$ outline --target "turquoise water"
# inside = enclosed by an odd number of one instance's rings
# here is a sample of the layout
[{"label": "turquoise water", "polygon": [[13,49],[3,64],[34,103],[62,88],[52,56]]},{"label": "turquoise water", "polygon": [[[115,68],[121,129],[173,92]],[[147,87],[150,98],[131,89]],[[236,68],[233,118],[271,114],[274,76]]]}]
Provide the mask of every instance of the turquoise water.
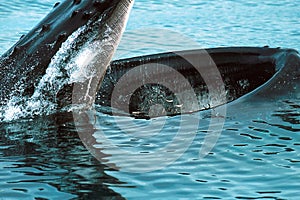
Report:
[{"label": "turquoise water", "polygon": [[[69,116],[56,115],[28,120],[0,123],[0,199],[139,199],[144,198],[153,199],[295,199],[300,196],[299,180],[300,176],[300,96],[290,99],[279,97],[271,101],[264,100],[255,104],[244,105],[230,109],[226,116],[223,131],[217,143],[208,156],[200,160],[199,153],[207,129],[206,116],[202,126],[190,131],[195,137],[189,147],[180,158],[161,169],[145,173],[130,173],[110,168],[93,157],[84,146]],[[129,20],[128,26],[116,57],[124,57],[168,50],[186,49],[195,47],[244,46],[257,46],[286,47],[300,50],[299,1],[284,0],[279,2],[251,0],[243,1],[174,1],[136,1]],[[56,1],[50,0],[14,0],[0,2],[0,53],[4,52],[48,13]],[[162,131],[154,129],[157,134],[149,138],[124,137],[114,123],[114,119],[101,113],[97,113],[100,124],[95,125],[93,134],[99,134],[99,130],[104,130],[108,138],[119,142],[119,147],[131,151],[138,149],[141,155],[169,144],[179,126],[180,117],[160,118],[147,122],[137,120],[133,123],[158,123],[166,119],[167,124]],[[166,43],[165,36],[153,46],[151,39],[155,33],[165,33],[169,39]],[[139,34],[137,42],[141,39],[150,39],[151,45],[144,41],[136,46],[130,46],[130,38],[135,37]],[[163,161],[156,159],[150,162],[153,169]],[[202,113],[190,114],[192,120]],[[137,128],[133,125],[128,127],[129,131],[133,131]],[[120,123],[125,122],[129,119],[120,117]],[[171,32],[178,34],[170,38]],[[129,158],[120,156],[125,161]]]},{"label": "turquoise water", "polygon": [[[271,0],[267,0],[262,2],[257,0],[238,1],[223,1],[219,0],[213,1],[200,1],[192,0],[188,2],[163,0],[145,1],[140,0],[135,2],[126,31],[148,28],[166,28],[183,34],[198,42],[200,46],[205,47],[234,46],[263,46],[268,45],[274,47],[287,47],[299,49],[299,38],[300,34],[299,25],[299,1],[284,0],[277,2]],[[18,0],[2,1],[0,4],[0,52],[3,52],[16,42],[20,36],[28,31],[49,12],[56,1],[50,0],[28,0],[24,1]]]}]

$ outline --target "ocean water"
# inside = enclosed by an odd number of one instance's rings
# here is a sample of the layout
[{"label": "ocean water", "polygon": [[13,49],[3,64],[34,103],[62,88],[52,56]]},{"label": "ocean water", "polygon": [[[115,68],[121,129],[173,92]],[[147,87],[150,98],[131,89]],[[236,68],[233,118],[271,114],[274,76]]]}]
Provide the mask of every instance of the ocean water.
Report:
[{"label": "ocean water", "polygon": [[[92,131],[84,134],[72,122],[72,116],[65,114],[38,117],[31,119],[22,119],[0,123],[0,199],[176,199],[297,199],[300,195],[300,96],[295,94],[293,98],[277,97],[271,101],[265,100],[247,105],[231,106],[226,116],[216,117],[215,126],[219,123],[224,126],[216,144],[207,156],[199,158],[199,151],[204,144],[204,139],[209,129],[207,121],[212,120],[201,112],[188,115],[184,118],[177,117],[159,118],[146,121],[142,120],[133,120],[123,117],[114,118],[96,111],[97,124],[93,124]],[[300,49],[300,1],[283,0],[276,2],[270,0],[264,1],[253,0],[239,1],[228,0],[204,1],[150,0],[152,1],[136,0],[123,39],[114,58],[119,58],[171,50],[188,49],[202,47],[245,46],[264,46]],[[0,53],[3,53],[45,16],[52,8],[56,0],[16,0],[6,1],[0,0]],[[97,160],[88,150],[95,154],[88,144],[90,136],[98,138],[98,143],[106,141],[115,141],[119,155],[115,157],[104,156],[102,161]],[[147,157],[147,153],[154,152],[160,147],[168,147],[183,127],[186,132],[178,140],[183,146],[174,146],[163,154],[154,154],[158,157]],[[199,127],[189,123],[184,127],[181,122],[197,120],[200,116],[203,121]],[[174,147],[184,150],[179,157],[173,160]],[[114,164],[124,164],[124,170],[113,167]],[[124,137],[124,129],[133,135]],[[139,171],[147,166],[148,171]],[[136,159],[139,159],[146,163],[139,163]],[[123,126],[123,132],[117,126]],[[135,157],[130,157],[134,151]]]}]

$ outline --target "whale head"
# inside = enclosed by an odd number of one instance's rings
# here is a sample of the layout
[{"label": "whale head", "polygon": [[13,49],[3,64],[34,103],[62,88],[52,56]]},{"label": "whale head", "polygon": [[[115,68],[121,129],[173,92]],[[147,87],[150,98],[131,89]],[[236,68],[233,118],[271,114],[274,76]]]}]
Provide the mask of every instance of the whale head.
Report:
[{"label": "whale head", "polygon": [[[0,78],[4,87],[1,89],[0,100],[2,105],[8,104],[13,98],[18,97],[21,99],[36,98],[42,92],[46,90],[53,94],[47,94],[49,100],[63,106],[70,103],[70,94],[65,94],[72,90],[75,83],[80,83],[77,88],[81,91],[85,91],[85,95],[81,96],[77,95],[77,101],[84,102],[89,106],[93,101],[93,92],[97,91],[106,69],[110,62],[124,30],[130,10],[133,4],[133,0],[67,0],[63,2],[55,4],[53,9],[43,20],[26,35],[22,36],[19,41],[4,54],[0,58]],[[94,89],[86,92],[89,87]]]}]

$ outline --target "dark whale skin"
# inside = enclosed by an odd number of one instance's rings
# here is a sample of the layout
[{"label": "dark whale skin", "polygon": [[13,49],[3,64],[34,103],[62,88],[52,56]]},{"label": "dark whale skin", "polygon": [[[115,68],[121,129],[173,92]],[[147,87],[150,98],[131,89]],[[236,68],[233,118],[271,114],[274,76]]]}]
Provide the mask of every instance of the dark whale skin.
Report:
[{"label": "dark whale skin", "polygon": [[1,82],[0,99],[1,105],[6,104],[10,97],[12,91],[15,91],[14,95],[23,96],[30,96],[34,91],[34,89],[38,81],[44,74],[52,58],[70,35],[79,28],[89,23],[90,25],[99,20],[104,21],[112,15],[112,14],[121,0],[67,0],[61,3],[56,3],[52,11],[36,26],[27,34],[21,37],[19,41],[5,53],[0,58],[0,78]]}]

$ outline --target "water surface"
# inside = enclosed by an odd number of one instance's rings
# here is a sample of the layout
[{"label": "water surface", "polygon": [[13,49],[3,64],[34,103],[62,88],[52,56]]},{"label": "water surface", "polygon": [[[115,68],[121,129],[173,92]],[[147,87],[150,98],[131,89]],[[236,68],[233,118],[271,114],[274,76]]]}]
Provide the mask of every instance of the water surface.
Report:
[{"label": "water surface", "polygon": [[[233,108],[225,119],[225,124],[220,138],[211,153],[203,159],[199,159],[199,150],[207,130],[205,126],[199,126],[197,130],[190,133],[196,136],[186,152],[177,161],[162,169],[147,173],[128,173],[111,169],[93,157],[84,146],[72,122],[72,116],[62,114],[26,120],[19,120],[0,123],[0,199],[139,199],[143,198],[158,199],[294,199],[300,196],[300,161],[299,157],[300,147],[300,96],[293,99],[282,97],[270,102],[261,102],[247,109]],[[139,48],[121,45],[119,50],[130,49],[129,53],[119,53],[116,57],[123,57],[176,49],[191,49],[191,42],[183,42],[182,38],[187,38],[196,42],[202,47],[237,46],[259,46],[284,47],[300,49],[299,1],[282,0],[278,2],[252,0],[238,1],[200,1],[193,0],[188,2],[173,0],[160,1],[156,0],[147,1],[137,0],[132,11],[125,34],[132,36],[132,32],[138,31],[145,38],[152,36],[146,30],[154,28],[177,32],[184,36],[171,44],[159,41],[155,48]],[[29,0],[0,1],[0,53],[4,52],[48,13],[56,1],[52,0],[35,1]],[[124,137],[114,123],[114,119],[101,113],[97,113],[97,117],[103,122],[100,127],[94,127],[95,131],[105,130],[105,134],[119,140],[119,147],[133,151],[137,149],[141,154],[154,151],[157,146],[164,146],[170,142],[179,126],[179,117],[166,118],[166,127],[159,134],[149,138]],[[190,116],[202,115],[197,113]]]}]

